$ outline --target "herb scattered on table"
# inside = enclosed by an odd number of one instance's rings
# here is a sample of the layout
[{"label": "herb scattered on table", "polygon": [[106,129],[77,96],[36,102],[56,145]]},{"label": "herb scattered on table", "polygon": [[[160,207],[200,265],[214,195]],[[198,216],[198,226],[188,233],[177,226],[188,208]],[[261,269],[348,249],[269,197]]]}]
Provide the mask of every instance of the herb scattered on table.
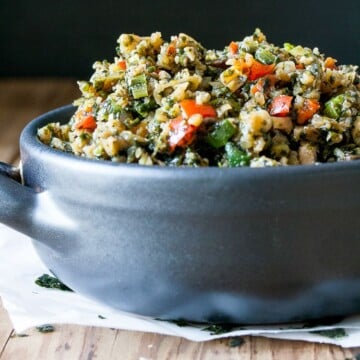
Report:
[{"label": "herb scattered on table", "polygon": [[238,347],[242,346],[245,342],[244,338],[240,337],[232,337],[234,338],[230,338],[228,343],[229,347]]},{"label": "herb scattered on table", "polygon": [[53,325],[49,324],[46,324],[38,326],[36,328],[39,332],[44,333],[49,333],[54,331],[55,329]]},{"label": "herb scattered on table", "polygon": [[72,290],[55,277],[51,276],[47,274],[43,274],[43,275],[36,279],[35,282],[38,286],[46,288],[58,289],[64,291],[74,291]]}]

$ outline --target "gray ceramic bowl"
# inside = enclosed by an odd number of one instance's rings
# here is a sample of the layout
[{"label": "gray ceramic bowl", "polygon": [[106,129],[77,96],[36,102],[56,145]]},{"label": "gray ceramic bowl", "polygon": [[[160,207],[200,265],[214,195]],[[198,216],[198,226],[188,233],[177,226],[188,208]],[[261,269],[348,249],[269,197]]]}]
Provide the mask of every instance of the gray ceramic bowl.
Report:
[{"label": "gray ceramic bowl", "polygon": [[30,236],[39,255],[52,272],[74,290],[121,310],[168,319],[182,319],[204,322],[227,322],[249,324],[288,322],[351,314],[360,311],[360,269],[358,255],[360,251],[360,161],[321,165],[272,168],[166,168],[119,164],[81,158],[54,150],[40,143],[36,137],[37,128],[54,121],[66,122],[75,110],[70,105],[48,113],[34,120],[24,130],[20,139],[24,186],[11,179],[11,169],[3,163],[0,178],[0,221]]}]

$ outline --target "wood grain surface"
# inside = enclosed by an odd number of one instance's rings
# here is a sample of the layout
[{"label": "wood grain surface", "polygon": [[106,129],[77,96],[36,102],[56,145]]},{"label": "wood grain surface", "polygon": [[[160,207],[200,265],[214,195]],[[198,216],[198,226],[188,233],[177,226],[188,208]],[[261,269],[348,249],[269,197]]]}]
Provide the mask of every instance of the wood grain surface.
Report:
[{"label": "wood grain surface", "polygon": [[[185,340],[181,338],[148,333],[71,325],[56,325],[53,333],[42,333],[34,329],[30,329],[23,334],[15,334],[6,311],[0,303],[0,360],[49,360],[64,359],[69,360],[84,359],[88,360],[99,359],[110,360],[114,359],[127,360],[171,360],[175,359],[182,360],[194,359],[199,360],[225,359],[230,360],[287,360],[291,359],[298,360],[327,359],[342,360],[360,360],[360,348],[344,349],[336,346],[296,341],[275,340],[259,337],[244,337],[242,342],[229,339],[198,343]],[[17,163],[19,159],[18,139],[21,130],[28,121],[41,114],[56,107],[71,103],[79,94],[75,79],[0,79],[0,161],[11,163]]]}]

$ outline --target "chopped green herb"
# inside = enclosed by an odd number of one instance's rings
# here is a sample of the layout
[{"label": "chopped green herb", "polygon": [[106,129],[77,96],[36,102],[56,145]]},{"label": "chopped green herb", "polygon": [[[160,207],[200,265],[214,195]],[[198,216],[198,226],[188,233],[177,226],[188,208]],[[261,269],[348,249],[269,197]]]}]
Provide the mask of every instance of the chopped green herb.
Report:
[{"label": "chopped green herb", "polygon": [[154,319],[160,321],[164,321],[172,323],[180,327],[192,326],[193,325],[189,322],[183,319],[168,320],[159,318]]},{"label": "chopped green herb", "polygon": [[202,329],[202,331],[206,331],[210,332],[210,335],[217,335],[226,333],[231,332],[234,328],[234,326],[229,324],[211,324]]},{"label": "chopped green herb", "polygon": [[56,278],[47,274],[44,274],[34,281],[38,286],[46,288],[57,289],[64,291],[72,291],[72,290]]},{"label": "chopped green herb", "polygon": [[191,325],[191,323],[185,320],[181,319],[177,320],[170,321],[180,327],[192,326]]},{"label": "chopped green herb", "polygon": [[130,116],[126,117],[123,121],[123,122],[126,126],[128,128],[132,128],[134,126],[138,125],[140,121],[141,121],[139,117],[136,117],[134,118]]},{"label": "chopped green herb", "polygon": [[142,118],[145,118],[147,115],[148,117],[149,112],[155,109],[156,109],[157,105],[153,98],[145,98],[144,101],[138,100],[134,102],[134,111],[138,113]]},{"label": "chopped green herb", "polygon": [[345,330],[346,329],[340,328],[336,328],[334,329],[324,330],[320,330],[310,331],[310,333],[311,333],[334,339],[340,338],[348,336],[348,335]]},{"label": "chopped green herb", "polygon": [[101,319],[105,319],[107,318],[101,315],[98,315],[98,318]]},{"label": "chopped green herb", "polygon": [[50,324],[46,324],[38,326],[36,328],[39,332],[43,333],[47,333],[52,332],[55,330],[54,326]]},{"label": "chopped green herb", "polygon": [[245,340],[241,337],[234,337],[229,339],[229,344],[228,342],[229,347],[237,347],[242,346],[245,342]]},{"label": "chopped green herb", "polygon": [[23,333],[19,333],[21,334],[16,334],[16,337],[27,337],[30,335]]},{"label": "chopped green herb", "polygon": [[322,319],[311,320],[299,325],[297,328],[304,328],[302,329],[318,327],[323,326],[332,326],[337,324],[344,320],[344,317],[342,316],[336,316],[332,317],[329,317]]}]

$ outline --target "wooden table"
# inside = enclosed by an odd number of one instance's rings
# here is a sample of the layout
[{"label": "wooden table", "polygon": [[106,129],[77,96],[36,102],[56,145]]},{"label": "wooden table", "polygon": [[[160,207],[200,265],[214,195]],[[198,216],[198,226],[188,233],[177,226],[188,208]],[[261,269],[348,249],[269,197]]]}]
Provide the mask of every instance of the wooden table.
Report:
[{"label": "wooden table", "polygon": [[[260,337],[245,337],[242,346],[231,347],[229,339],[198,343],[185,340],[180,338],[147,333],[70,325],[55,325],[55,331],[47,334],[41,333],[34,329],[26,330],[27,337],[17,336],[14,332],[6,311],[2,306],[0,300],[0,360],[45,360],[62,359],[71,360],[79,359],[162,360],[182,359],[187,360],[192,359],[203,360],[208,359],[277,360],[302,359],[306,360],[315,359],[360,359],[360,348],[346,349],[334,346],[296,341],[273,340]],[[18,138],[21,130],[27,122],[38,115],[56,107],[70,103],[74,99],[79,96],[76,81],[72,79],[0,79],[0,161],[17,164],[19,159]]]}]

